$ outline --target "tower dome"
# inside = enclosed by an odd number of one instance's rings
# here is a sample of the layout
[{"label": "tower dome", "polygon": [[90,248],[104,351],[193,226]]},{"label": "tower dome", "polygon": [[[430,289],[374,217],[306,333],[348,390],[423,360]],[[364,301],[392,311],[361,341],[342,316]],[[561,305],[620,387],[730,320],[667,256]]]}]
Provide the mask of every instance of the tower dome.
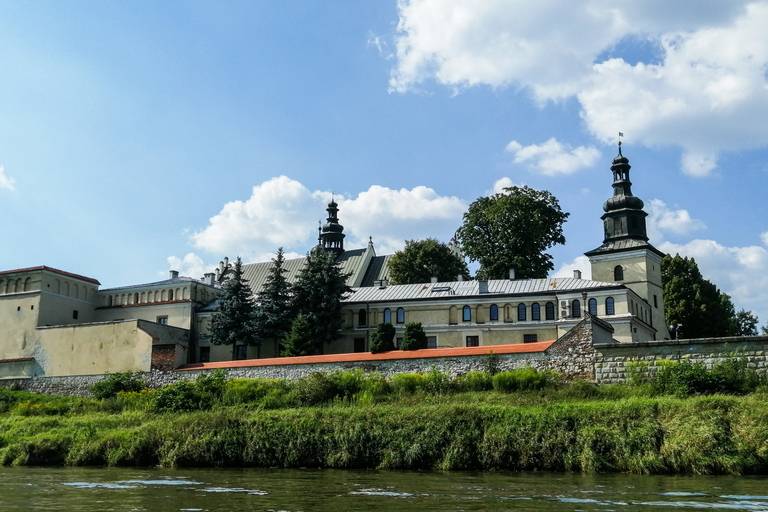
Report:
[{"label": "tower dome", "polygon": [[328,205],[326,211],[328,212],[327,221],[322,227],[320,235],[320,245],[325,249],[340,254],[344,252],[343,242],[345,235],[343,232],[343,227],[338,221],[338,205],[333,199]]}]

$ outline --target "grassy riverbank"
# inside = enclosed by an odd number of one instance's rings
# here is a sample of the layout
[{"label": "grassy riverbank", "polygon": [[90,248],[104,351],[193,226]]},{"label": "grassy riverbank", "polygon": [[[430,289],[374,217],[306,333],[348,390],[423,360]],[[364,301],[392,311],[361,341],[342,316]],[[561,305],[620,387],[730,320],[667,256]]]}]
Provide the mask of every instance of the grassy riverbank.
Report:
[{"label": "grassy riverbank", "polygon": [[[768,473],[768,394],[758,391],[742,396],[696,396],[664,395],[648,384],[595,387],[585,383],[565,384],[547,378],[534,389],[511,391],[492,390],[470,391],[435,375],[445,387],[428,390],[425,385],[395,390],[391,381],[376,393],[357,386],[358,394],[348,397],[337,391],[334,399],[312,405],[312,388],[302,389],[275,381],[243,381],[187,383],[188,390],[209,394],[204,410],[184,410],[185,401],[158,400],[156,392],[132,392],[101,400],[47,397],[3,390],[0,419],[0,463],[7,465],[58,465],[288,467],[419,469],[541,470],[546,471],[722,474]],[[318,377],[311,384],[315,390],[328,378]]]}]

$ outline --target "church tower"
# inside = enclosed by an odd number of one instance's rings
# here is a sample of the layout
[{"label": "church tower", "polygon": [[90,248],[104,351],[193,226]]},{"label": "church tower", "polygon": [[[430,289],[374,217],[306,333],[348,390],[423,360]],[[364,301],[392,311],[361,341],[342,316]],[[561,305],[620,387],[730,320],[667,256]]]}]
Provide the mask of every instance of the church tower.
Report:
[{"label": "church tower", "polygon": [[[661,274],[661,261],[665,254],[649,243],[646,228],[647,213],[643,210],[644,202],[632,194],[629,174],[630,170],[629,160],[622,154],[619,141],[619,155],[613,159],[611,169],[613,176],[613,196],[603,204],[604,241],[601,246],[584,254],[590,259],[593,280],[623,284],[633,291],[651,306],[651,318],[638,318],[656,329],[656,339],[669,338],[664,311]],[[628,305],[631,314],[639,314]]]},{"label": "church tower", "polygon": [[319,243],[324,249],[335,253],[337,257],[344,252],[344,242],[345,235],[343,232],[343,226],[338,221],[338,205],[333,199],[328,205],[327,209],[328,215],[326,224],[322,226],[319,236]]}]

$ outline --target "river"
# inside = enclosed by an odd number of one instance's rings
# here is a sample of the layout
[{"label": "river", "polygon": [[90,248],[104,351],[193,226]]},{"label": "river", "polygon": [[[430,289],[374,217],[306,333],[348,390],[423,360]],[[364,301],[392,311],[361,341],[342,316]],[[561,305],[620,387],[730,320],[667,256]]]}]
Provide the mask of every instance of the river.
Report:
[{"label": "river", "polygon": [[603,475],[589,476],[569,474],[529,473],[421,472],[262,469],[224,470],[198,469],[42,468],[0,468],[0,512],[29,511],[237,511],[409,511],[628,511],[699,509],[720,510],[768,511],[768,477],[712,477]]}]

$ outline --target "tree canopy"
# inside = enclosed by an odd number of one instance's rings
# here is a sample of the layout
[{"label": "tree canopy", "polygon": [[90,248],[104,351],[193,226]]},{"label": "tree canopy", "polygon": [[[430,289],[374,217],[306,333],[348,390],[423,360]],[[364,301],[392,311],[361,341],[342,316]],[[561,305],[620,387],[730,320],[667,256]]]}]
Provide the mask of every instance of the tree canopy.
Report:
[{"label": "tree canopy", "polygon": [[342,298],[348,293],[352,292],[351,288],[345,284],[349,274],[343,273],[336,261],[333,253],[324,250],[320,247],[315,247],[308,256],[306,264],[298,276],[293,286],[293,296],[292,303],[293,311],[304,316],[310,327],[318,352],[322,353],[324,344],[339,338],[339,331],[343,325],[342,310]]},{"label": "tree canopy", "polygon": [[255,309],[255,326],[260,340],[276,339],[280,340],[288,333],[291,328],[293,316],[290,306],[290,284],[285,276],[286,271],[283,267],[285,260],[282,246],[278,250],[270,268],[267,278],[258,295],[258,299]]},{"label": "tree canopy", "polygon": [[[677,338],[722,337],[740,335],[750,329],[751,316],[751,312],[741,312],[738,317],[729,295],[723,293],[711,282],[703,278],[694,259],[677,255],[673,257],[666,255],[662,261],[662,278],[665,310],[667,325],[675,326]],[[753,324],[758,323],[756,317]],[[755,330],[754,324],[751,330]]]},{"label": "tree canopy", "polygon": [[427,336],[420,322],[411,322],[406,324],[403,339],[401,346],[401,350],[416,350],[428,348],[428,341]]},{"label": "tree canopy", "polygon": [[396,349],[394,341],[396,331],[394,327],[391,323],[387,322],[378,324],[375,331],[371,336],[370,348],[372,354],[391,351]]},{"label": "tree canopy", "polygon": [[447,245],[433,238],[429,238],[422,240],[406,240],[404,249],[395,253],[389,261],[389,278],[393,284],[429,283],[432,277],[436,277],[440,281],[455,281],[460,274],[465,279],[469,279],[470,275],[466,262]]},{"label": "tree canopy", "polygon": [[215,345],[233,345],[233,358],[235,345],[249,345],[254,346],[259,344],[259,338],[254,321],[254,314],[255,306],[252,293],[247,280],[243,277],[242,262],[239,256],[233,266],[232,274],[224,284],[222,296],[217,300],[217,313],[213,316],[209,332],[211,343]]},{"label": "tree canopy", "polygon": [[293,320],[290,330],[283,340],[281,352],[281,356],[286,357],[290,357],[310,355],[314,355],[317,347],[313,337],[312,328],[304,315],[300,314]]},{"label": "tree canopy", "polygon": [[539,191],[526,186],[522,187],[512,186],[490,197],[482,197],[473,202],[464,216],[463,224],[455,233],[463,251],[471,260],[481,263],[476,276],[481,279],[502,279],[508,277],[510,269],[514,269],[517,278],[544,278],[553,269],[552,256],[544,252],[555,245],[565,243],[562,227],[569,214],[562,211],[556,198],[546,191]]}]

